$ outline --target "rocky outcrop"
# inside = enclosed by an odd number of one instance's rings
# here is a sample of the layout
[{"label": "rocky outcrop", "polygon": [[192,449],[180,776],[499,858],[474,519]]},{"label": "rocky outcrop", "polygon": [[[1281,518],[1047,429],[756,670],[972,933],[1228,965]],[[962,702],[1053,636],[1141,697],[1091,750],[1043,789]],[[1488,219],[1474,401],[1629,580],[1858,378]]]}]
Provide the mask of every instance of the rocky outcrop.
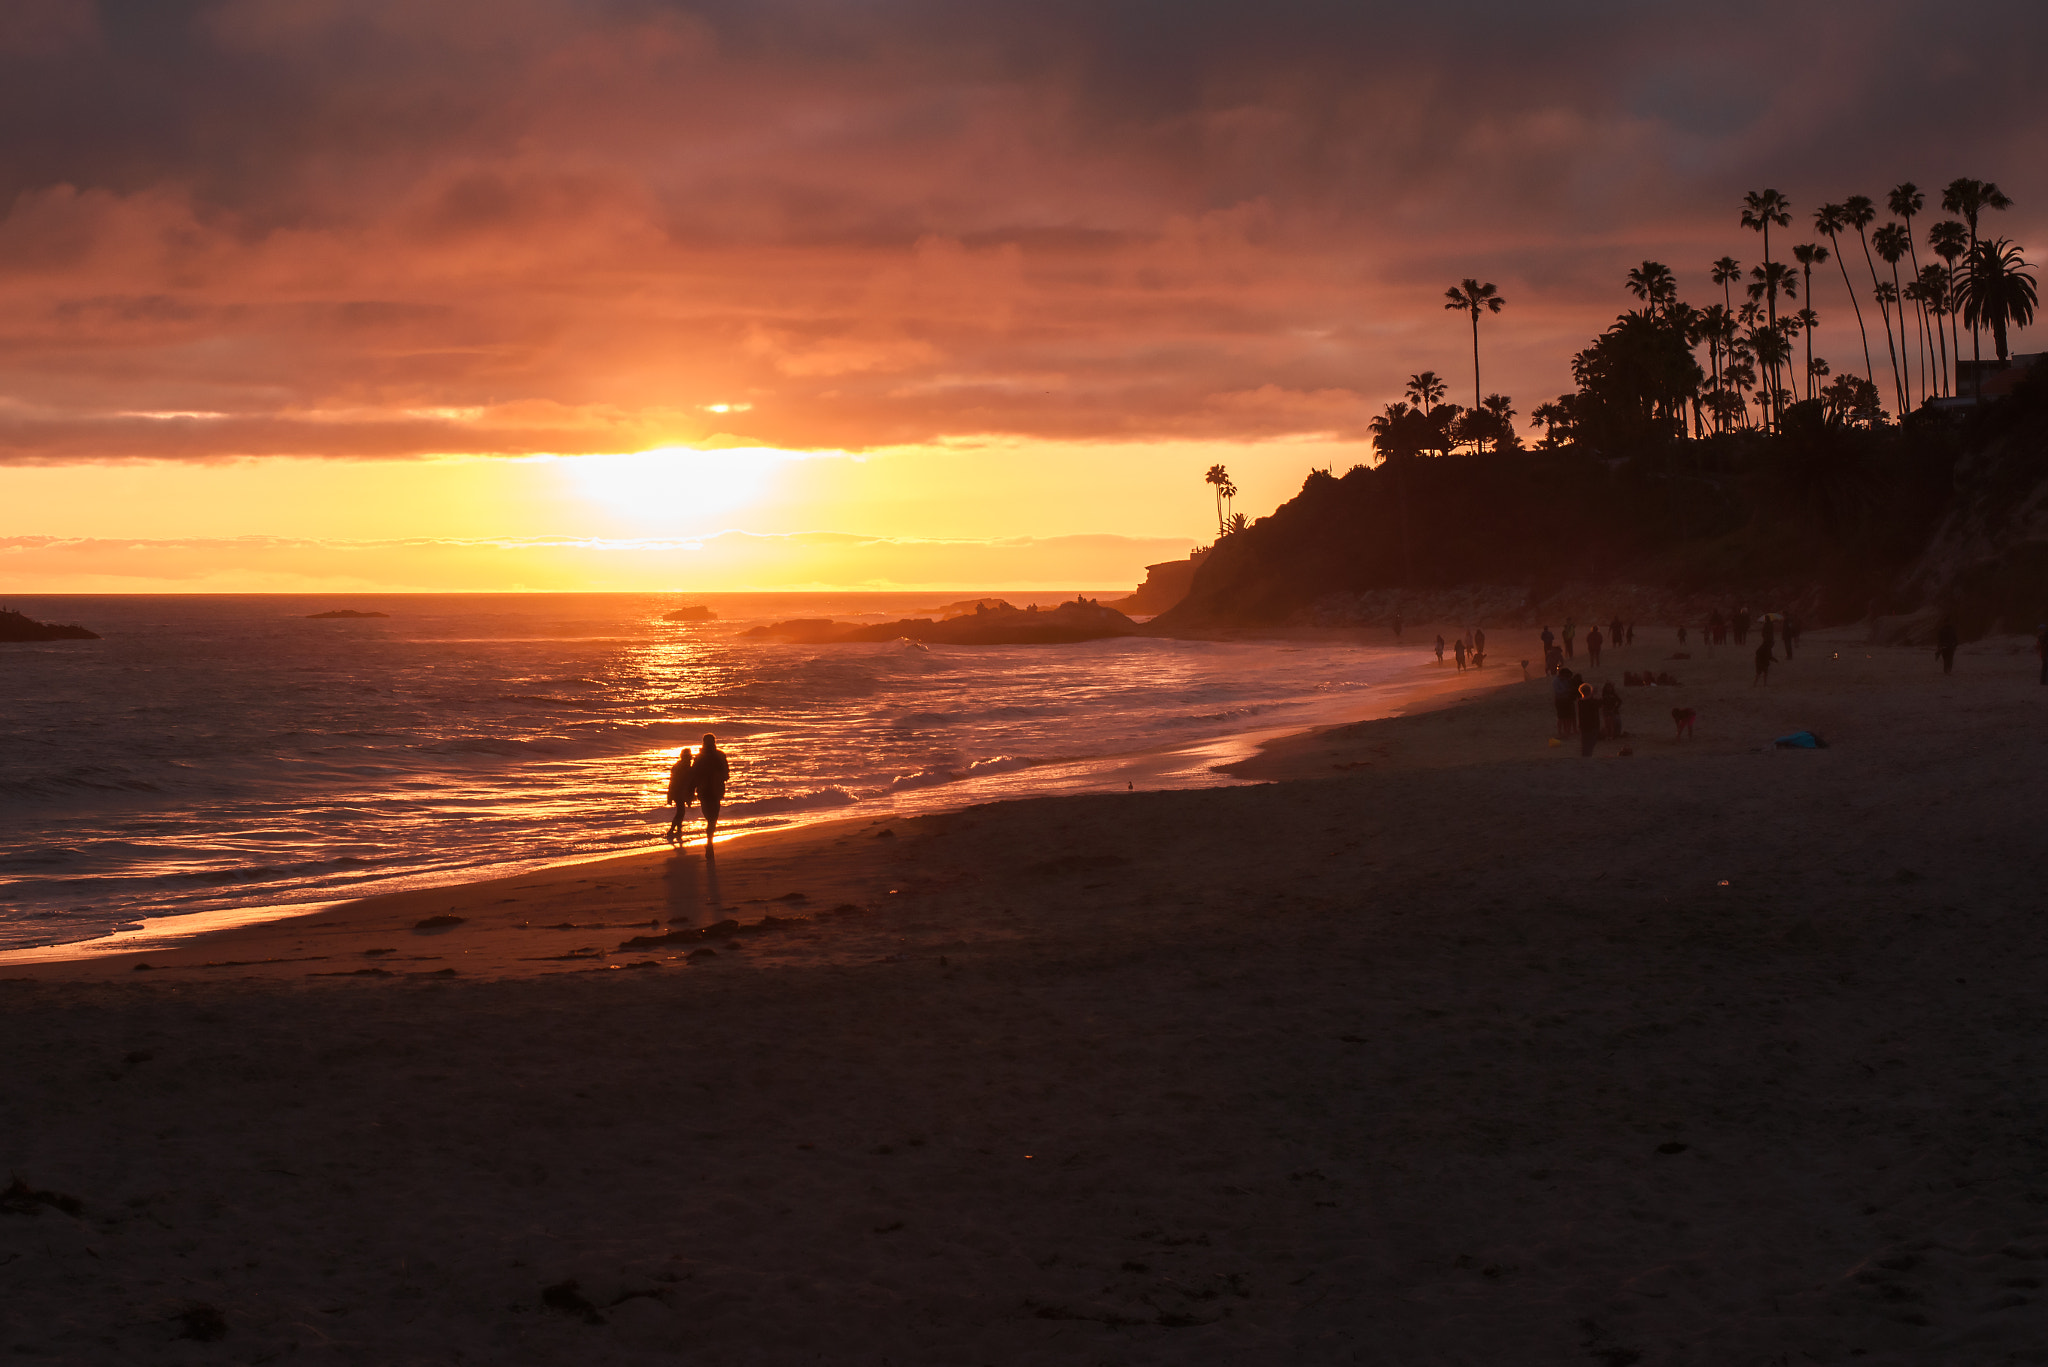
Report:
[{"label": "rocky outcrop", "polygon": [[1919,610],[1875,625],[1883,637],[1907,640],[1929,639],[1939,617],[1951,614],[1965,639],[1993,632],[2029,632],[2048,619],[2048,367],[2037,366],[2012,395],[1980,416],[1981,438],[1956,463],[1953,503],[1925,550],[1904,578],[1898,600]]},{"label": "rocky outcrop", "polygon": [[337,609],[308,615],[306,620],[381,619],[389,618],[387,613],[344,609]]},{"label": "rocky outcrop", "polygon": [[1077,599],[1050,609],[1002,607],[990,610],[985,604],[977,611],[939,622],[927,617],[872,625],[835,622],[829,619],[797,619],[751,629],[743,637],[800,644],[872,643],[903,639],[932,644],[963,645],[1060,644],[1133,635],[1138,627],[1124,614],[1092,600]]},{"label": "rocky outcrop", "polygon": [[1137,615],[1157,615],[1172,609],[1187,596],[1194,582],[1196,571],[1209,551],[1207,547],[1195,549],[1187,559],[1148,565],[1146,579],[1131,595],[1111,601],[1106,605],[1125,613]]},{"label": "rocky outcrop", "polygon": [[689,605],[672,610],[662,615],[661,621],[672,623],[695,623],[716,620],[716,613],[710,608],[700,605]]},{"label": "rocky outcrop", "polygon": [[78,625],[64,625],[39,622],[16,611],[0,609],[0,642],[42,642],[62,640],[102,640],[99,635]]}]

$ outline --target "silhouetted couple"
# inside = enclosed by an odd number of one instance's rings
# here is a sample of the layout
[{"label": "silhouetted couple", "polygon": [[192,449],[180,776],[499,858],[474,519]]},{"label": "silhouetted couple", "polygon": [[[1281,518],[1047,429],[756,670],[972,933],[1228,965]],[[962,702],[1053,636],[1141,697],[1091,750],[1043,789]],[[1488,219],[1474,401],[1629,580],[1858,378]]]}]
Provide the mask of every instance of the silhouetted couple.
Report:
[{"label": "silhouetted couple", "polygon": [[705,820],[707,853],[710,852],[730,772],[727,756],[717,748],[715,734],[705,733],[700,751],[693,761],[690,750],[683,747],[670,773],[667,797],[674,810],[665,838],[672,843],[679,842],[689,803],[693,797],[700,804]]}]

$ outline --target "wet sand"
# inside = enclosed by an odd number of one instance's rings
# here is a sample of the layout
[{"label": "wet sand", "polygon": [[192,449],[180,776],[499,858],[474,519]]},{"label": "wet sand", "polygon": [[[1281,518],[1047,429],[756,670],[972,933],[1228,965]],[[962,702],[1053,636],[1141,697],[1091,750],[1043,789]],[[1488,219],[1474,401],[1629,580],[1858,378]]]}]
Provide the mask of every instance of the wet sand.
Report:
[{"label": "wet sand", "polygon": [[[64,1362],[1241,1362],[1623,1363],[2035,1361],[2048,1337],[2048,1131],[2043,1130],[2043,707],[2033,659],[2008,641],[1967,647],[1947,680],[1927,656],[1815,634],[1764,690],[1750,689],[1747,651],[1672,663],[1646,637],[1609,669],[1670,668],[1683,688],[1627,691],[1632,757],[1555,747],[1545,684],[1449,690],[1452,706],[1278,742],[1240,770],[1260,787],[1037,800],[784,833],[721,853],[714,890],[701,854],[645,856],[364,903],[128,960],[5,968],[0,1158],[26,1185],[0,1204],[4,1346]],[[1804,727],[1827,735],[1829,751],[1760,753],[1768,738]],[[1698,709],[1697,740],[1671,740],[1670,707]]]}]

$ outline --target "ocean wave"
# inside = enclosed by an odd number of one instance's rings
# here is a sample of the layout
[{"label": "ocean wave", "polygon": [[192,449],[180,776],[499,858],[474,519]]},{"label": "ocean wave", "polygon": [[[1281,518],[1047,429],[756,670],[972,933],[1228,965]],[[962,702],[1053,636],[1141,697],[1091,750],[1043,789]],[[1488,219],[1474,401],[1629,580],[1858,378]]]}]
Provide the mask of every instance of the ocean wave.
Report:
[{"label": "ocean wave", "polygon": [[896,776],[880,789],[880,793],[892,793],[934,786],[1029,767],[1034,761],[1018,757],[999,756],[972,762],[963,768],[932,766],[910,773]]},{"label": "ocean wave", "polygon": [[763,815],[834,808],[857,803],[860,799],[842,788],[833,787],[805,792],[725,804],[725,810],[738,815]]}]

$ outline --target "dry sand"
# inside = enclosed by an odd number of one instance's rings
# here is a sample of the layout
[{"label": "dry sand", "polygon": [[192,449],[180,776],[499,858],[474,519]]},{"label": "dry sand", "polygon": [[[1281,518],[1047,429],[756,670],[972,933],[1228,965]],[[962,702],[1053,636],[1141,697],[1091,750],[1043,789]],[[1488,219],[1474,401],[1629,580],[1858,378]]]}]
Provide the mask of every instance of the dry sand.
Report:
[{"label": "dry sand", "polygon": [[[1678,672],[1683,688],[1626,691],[1634,757],[1552,748],[1546,685],[1477,677],[1468,703],[1282,742],[1244,767],[1272,786],[1015,802],[906,821],[840,823],[733,847],[710,882],[702,855],[640,857],[386,899],[125,959],[5,968],[0,1161],[24,1183],[0,1202],[0,1344],[25,1361],[475,1363],[1986,1363],[2048,1360],[2048,1109],[2044,1109],[2043,724],[2048,695],[2016,642],[1969,647],[1946,679],[1927,656],[1815,634],[1764,691],[1748,688],[1748,651],[1673,663],[1644,643],[1608,663]],[[1809,726],[1835,742],[1829,751],[1759,753],[1769,737]],[[1671,741],[1669,707],[1698,708],[1698,740]]]}]

